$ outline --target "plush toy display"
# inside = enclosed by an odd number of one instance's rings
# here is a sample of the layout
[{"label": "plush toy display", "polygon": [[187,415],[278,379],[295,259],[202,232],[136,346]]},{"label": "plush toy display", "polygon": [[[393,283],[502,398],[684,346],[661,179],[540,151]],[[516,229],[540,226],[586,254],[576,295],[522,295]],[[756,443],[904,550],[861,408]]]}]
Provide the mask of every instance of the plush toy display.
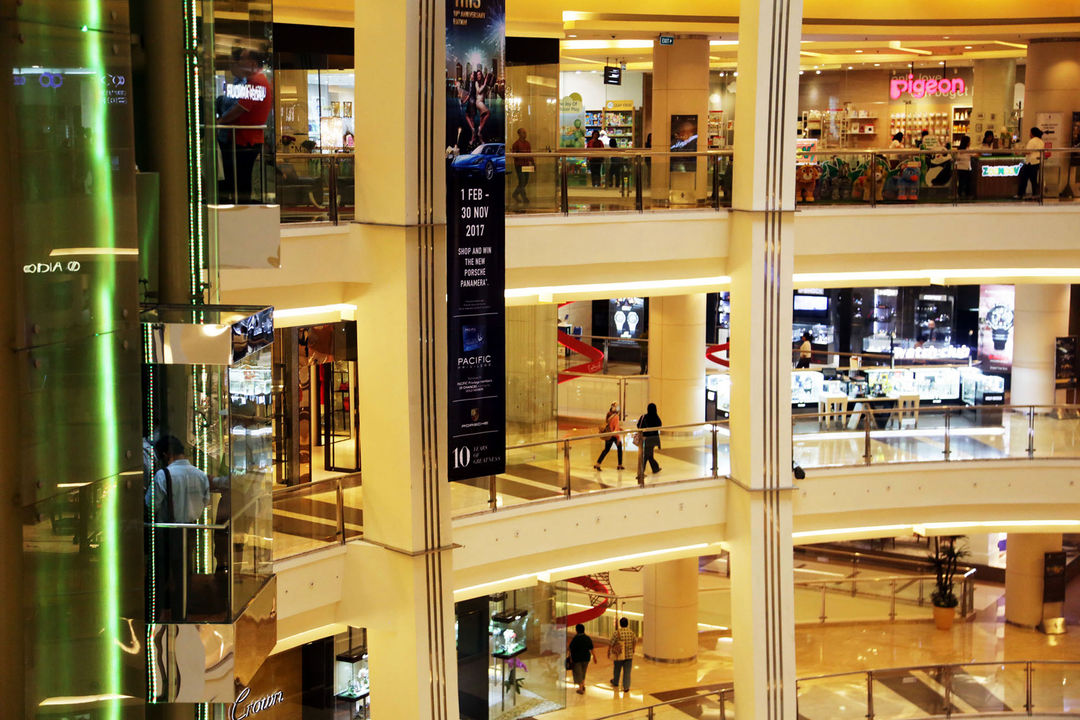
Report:
[{"label": "plush toy display", "polygon": [[921,172],[921,161],[917,158],[904,161],[900,166],[899,174],[897,176],[897,199],[902,201],[909,200],[913,201],[918,199],[919,187],[919,183]]},{"label": "plush toy display", "polygon": [[819,165],[815,165],[805,164],[796,167],[796,202],[815,202],[816,188],[818,181],[823,171]]},{"label": "plush toy display", "polygon": [[[869,174],[862,174],[855,181],[853,189],[853,196],[861,199],[865,202],[870,202],[871,198],[871,184]],[[886,175],[885,170],[879,166],[874,169],[874,196],[878,202],[882,201]]]}]

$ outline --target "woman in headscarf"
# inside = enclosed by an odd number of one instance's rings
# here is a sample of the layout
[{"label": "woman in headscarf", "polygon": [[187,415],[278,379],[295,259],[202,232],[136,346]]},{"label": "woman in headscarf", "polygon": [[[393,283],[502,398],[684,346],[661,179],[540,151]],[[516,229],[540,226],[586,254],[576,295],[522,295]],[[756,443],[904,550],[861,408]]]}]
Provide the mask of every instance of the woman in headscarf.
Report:
[{"label": "woman in headscarf", "polygon": [[655,451],[660,449],[660,442],[659,431],[650,429],[662,427],[662,421],[658,414],[655,403],[649,403],[646,413],[640,417],[637,423],[637,427],[642,430],[642,443],[643,461],[648,463],[653,474],[658,473],[661,469],[654,456]]}]

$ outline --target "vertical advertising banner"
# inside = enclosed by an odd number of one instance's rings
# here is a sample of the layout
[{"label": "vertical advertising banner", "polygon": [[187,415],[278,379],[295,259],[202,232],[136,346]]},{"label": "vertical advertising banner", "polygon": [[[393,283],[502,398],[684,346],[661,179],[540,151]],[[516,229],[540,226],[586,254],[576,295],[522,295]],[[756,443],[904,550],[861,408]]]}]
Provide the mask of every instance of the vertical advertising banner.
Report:
[{"label": "vertical advertising banner", "polygon": [[446,37],[447,184],[448,416],[449,480],[454,481],[501,473],[505,468],[505,383],[504,266],[505,82],[504,65],[505,51],[504,0],[447,0]]},{"label": "vertical advertising banner", "polygon": [[1012,285],[984,285],[980,287],[978,357],[984,372],[997,375],[1007,375],[1011,372],[1013,349],[1014,289]]}]

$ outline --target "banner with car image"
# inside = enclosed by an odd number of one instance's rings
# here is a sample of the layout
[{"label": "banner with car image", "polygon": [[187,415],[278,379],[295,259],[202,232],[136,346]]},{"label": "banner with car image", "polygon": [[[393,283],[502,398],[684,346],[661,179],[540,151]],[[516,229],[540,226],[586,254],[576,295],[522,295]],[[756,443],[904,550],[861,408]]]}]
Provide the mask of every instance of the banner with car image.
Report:
[{"label": "banner with car image", "polygon": [[505,327],[504,323],[505,253],[504,181],[505,171],[505,51],[504,0],[446,0],[446,90],[448,373],[448,478],[453,481],[502,473],[505,468]]}]

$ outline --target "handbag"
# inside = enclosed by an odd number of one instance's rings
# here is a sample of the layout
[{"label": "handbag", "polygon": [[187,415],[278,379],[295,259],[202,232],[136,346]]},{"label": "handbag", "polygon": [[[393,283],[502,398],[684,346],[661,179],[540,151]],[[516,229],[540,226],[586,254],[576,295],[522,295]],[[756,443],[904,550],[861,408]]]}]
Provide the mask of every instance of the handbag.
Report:
[{"label": "handbag", "polygon": [[571,670],[573,665],[573,663],[570,655],[568,654],[567,653],[565,660],[565,669],[567,670]]},{"label": "handbag", "polygon": [[615,637],[610,647],[610,652],[612,659],[617,661],[622,659],[623,649],[623,643],[620,638]]}]

